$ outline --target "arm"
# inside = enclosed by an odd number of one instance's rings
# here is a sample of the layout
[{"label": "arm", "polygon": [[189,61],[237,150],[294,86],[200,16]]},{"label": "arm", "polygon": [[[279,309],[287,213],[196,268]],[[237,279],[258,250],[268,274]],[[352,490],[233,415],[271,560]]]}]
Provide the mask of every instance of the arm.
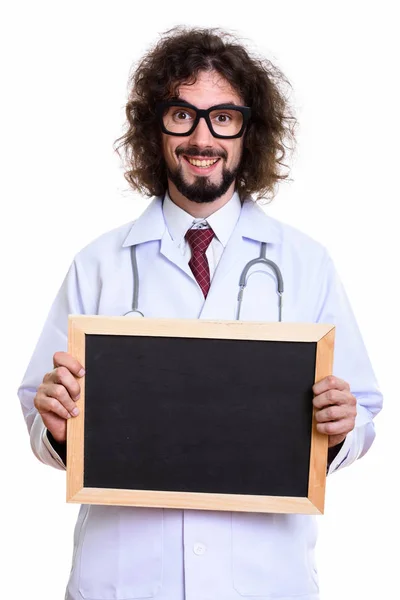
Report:
[{"label": "arm", "polygon": [[375,437],[373,419],[382,407],[382,398],[367,353],[346,295],[330,258],[326,257],[320,272],[321,290],[317,308],[316,322],[333,323],[336,327],[335,351],[333,371],[334,377],[325,379],[314,386],[314,404],[317,410],[318,429],[329,436],[330,454],[332,461],[327,472],[331,473],[345,466],[349,465],[368,451]]},{"label": "arm", "polygon": [[[66,437],[61,432],[66,429],[66,419],[73,415],[73,399],[79,392],[79,385],[71,373],[78,375],[81,365],[65,362],[67,339],[68,315],[84,313],[88,308],[82,299],[89,294],[88,284],[82,271],[75,261],[69,271],[54,302],[18,392],[30,436],[31,446],[36,457],[44,463],[64,470],[65,464],[62,448]],[[53,438],[60,445],[52,444]]]}]

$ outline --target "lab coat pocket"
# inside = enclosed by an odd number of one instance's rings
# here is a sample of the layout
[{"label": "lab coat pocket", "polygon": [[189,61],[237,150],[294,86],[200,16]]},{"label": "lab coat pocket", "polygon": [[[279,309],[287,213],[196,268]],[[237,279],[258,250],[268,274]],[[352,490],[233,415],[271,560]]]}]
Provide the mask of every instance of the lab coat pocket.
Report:
[{"label": "lab coat pocket", "polygon": [[299,596],[313,597],[318,591],[313,563],[313,551],[315,543],[315,532],[313,522],[296,515],[232,513],[232,575],[234,588],[242,596],[278,599]]},{"label": "lab coat pocket", "polygon": [[153,598],[160,589],[162,584],[163,544],[163,509],[154,509],[123,507],[91,506],[90,510],[82,535],[77,555],[76,572],[80,595],[86,600],[130,600],[138,598]]}]

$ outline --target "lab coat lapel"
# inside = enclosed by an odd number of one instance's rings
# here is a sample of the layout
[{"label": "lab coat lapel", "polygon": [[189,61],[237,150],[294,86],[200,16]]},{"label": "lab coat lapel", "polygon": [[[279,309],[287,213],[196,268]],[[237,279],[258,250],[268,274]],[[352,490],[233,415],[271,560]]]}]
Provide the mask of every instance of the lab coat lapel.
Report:
[{"label": "lab coat lapel", "polygon": [[133,224],[123,244],[124,247],[134,245],[136,245],[156,240],[160,240],[160,254],[180,269],[191,278],[193,278],[192,272],[179,250],[173,242],[166,226],[163,213],[162,205],[163,197],[155,197],[144,212]]},{"label": "lab coat lapel", "polygon": [[155,197],[146,209],[132,225],[124,242],[123,247],[135,245],[157,240],[161,240],[166,230],[166,226],[162,209],[162,197]]},{"label": "lab coat lapel", "polygon": [[174,243],[167,229],[166,229],[163,236],[161,241],[160,252],[165,258],[171,262],[180,269],[191,278],[194,279],[194,277],[186,259],[185,258]]}]

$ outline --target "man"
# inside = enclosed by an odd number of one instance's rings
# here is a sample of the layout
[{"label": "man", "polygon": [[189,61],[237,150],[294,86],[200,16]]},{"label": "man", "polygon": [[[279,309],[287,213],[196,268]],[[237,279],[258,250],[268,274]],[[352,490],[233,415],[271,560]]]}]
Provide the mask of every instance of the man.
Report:
[{"label": "man", "polygon": [[[260,254],[260,243],[267,243],[267,257],[280,266],[285,282],[284,321],[335,323],[336,327],[335,374],[314,384],[317,430],[328,436],[330,473],[355,461],[369,449],[374,438],[373,418],[381,406],[381,399],[362,340],[329,256],[321,246],[299,232],[266,216],[249,195],[271,196],[278,181],[284,178],[281,171],[287,140],[292,138],[293,120],[280,87],[284,77],[267,62],[252,58],[237,41],[219,31],[178,29],[167,34],[141,61],[132,79],[131,92],[127,108],[128,130],[120,141],[128,162],[126,177],[134,189],[157,196],[138,220],[105,235],[86,247],[76,257],[54,303],[20,389],[20,396],[34,452],[42,462],[65,469],[66,420],[80,414],[76,404],[85,367],[67,354],[67,318],[70,313],[122,315],[131,311],[133,294],[139,293],[133,307],[148,317],[235,319],[239,277],[245,265]],[[318,582],[314,563],[315,519],[307,516],[82,506],[76,527],[74,557],[66,599],[115,600],[156,597],[160,600],[232,600],[240,598],[318,599]],[[279,317],[275,278],[269,268],[254,268],[239,315],[242,320],[273,321]],[[131,253],[134,248],[140,287],[133,286]]]}]

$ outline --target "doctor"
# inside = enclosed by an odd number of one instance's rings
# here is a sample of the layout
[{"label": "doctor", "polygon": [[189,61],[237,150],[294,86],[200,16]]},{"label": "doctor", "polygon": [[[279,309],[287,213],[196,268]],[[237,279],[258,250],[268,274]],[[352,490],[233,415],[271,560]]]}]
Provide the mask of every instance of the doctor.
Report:
[{"label": "doctor", "polygon": [[[281,89],[284,77],[266,61],[252,57],[237,40],[219,31],[177,29],[165,35],[143,59],[133,77],[127,110],[128,130],[120,142],[127,159],[126,177],[134,189],[156,196],[139,219],[101,237],[78,253],[54,302],[19,392],[34,452],[41,461],[57,468],[65,469],[66,421],[80,414],[76,404],[85,367],[66,353],[68,313],[122,315],[134,309],[149,317],[232,319],[236,317],[239,277],[246,264],[260,255],[260,244],[266,244],[266,257],[280,267],[285,286],[284,320],[336,324],[335,375],[314,384],[317,429],[329,437],[329,474],[352,463],[369,449],[374,439],[373,418],[381,408],[381,398],[358,328],[329,256],[323,247],[301,233],[266,216],[250,195],[270,196],[282,176],[283,143],[292,133],[290,113]],[[75,531],[73,562],[66,600],[123,600],[155,597],[159,600],[237,600],[242,599],[315,600],[319,598],[314,553],[316,526],[314,516],[232,513],[129,508],[84,505],[81,509]],[[275,273],[265,264],[251,268],[239,318],[246,320],[277,321],[279,309]]]}]

